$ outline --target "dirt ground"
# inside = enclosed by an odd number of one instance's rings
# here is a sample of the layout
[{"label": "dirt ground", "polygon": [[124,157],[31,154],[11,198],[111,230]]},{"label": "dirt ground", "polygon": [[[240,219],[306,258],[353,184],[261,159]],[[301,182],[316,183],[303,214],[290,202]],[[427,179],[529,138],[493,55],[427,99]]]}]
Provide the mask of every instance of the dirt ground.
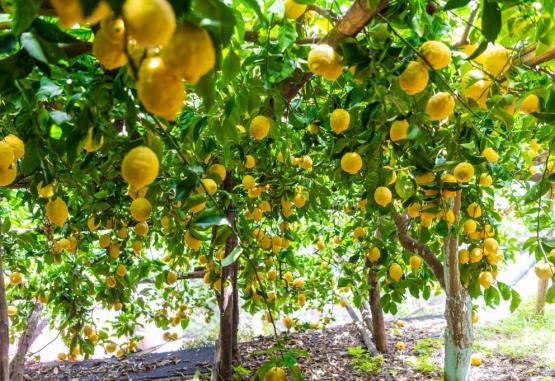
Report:
[{"label": "dirt ground", "polygon": [[[349,325],[326,330],[310,331],[293,334],[287,344],[288,348],[303,349],[297,355],[298,364],[305,379],[313,381],[357,381],[361,380],[394,381],[440,380],[442,364],[442,332],[445,324],[442,319],[407,320],[405,327],[399,328],[392,323],[388,324],[389,353],[383,355],[383,365],[371,358],[357,357],[353,348],[363,346],[362,342],[355,328]],[[25,377],[30,380],[192,380],[195,372],[207,375],[212,360],[213,348],[201,348],[182,351],[158,354],[135,355],[122,359],[92,360],[79,363],[57,362],[29,365]],[[555,369],[535,362],[533,358],[512,357],[496,353],[481,354],[483,361],[482,366],[472,367],[473,381],[541,381],[555,379]],[[260,338],[250,342],[241,344],[240,351],[242,355],[241,367],[252,371],[238,380],[250,380],[258,368],[269,356],[267,349],[273,345],[272,338]],[[397,342],[403,342],[406,346],[403,350],[396,349]]]}]

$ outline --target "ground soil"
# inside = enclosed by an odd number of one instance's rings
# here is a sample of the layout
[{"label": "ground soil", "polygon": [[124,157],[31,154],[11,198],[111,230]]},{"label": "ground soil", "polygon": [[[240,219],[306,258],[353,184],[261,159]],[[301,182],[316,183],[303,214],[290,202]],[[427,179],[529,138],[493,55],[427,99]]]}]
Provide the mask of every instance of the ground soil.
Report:
[{"label": "ground soil", "polygon": [[[363,346],[362,341],[356,329],[350,325],[323,330],[302,332],[291,335],[290,339],[285,346],[289,348],[299,348],[303,350],[297,357],[298,363],[305,380],[318,381],[357,381],[361,380],[394,381],[441,380],[442,355],[441,340],[444,321],[437,319],[408,320],[404,328],[398,328],[392,323],[388,324],[389,353],[385,354],[381,369],[371,374],[355,369],[353,358],[348,352],[348,348]],[[167,353],[135,354],[122,359],[92,360],[75,363],[67,362],[56,362],[37,364],[30,364],[26,370],[26,378],[30,380],[190,380],[196,372],[207,375],[212,360],[213,348],[200,348]],[[537,362],[532,358],[513,357],[495,353],[483,356],[483,364],[472,369],[473,381],[534,381],[555,379],[555,370]],[[253,372],[243,379],[251,379],[258,368],[270,355],[267,350],[274,344],[272,338],[261,338],[240,345],[241,366]],[[404,342],[407,348],[400,350],[394,348],[397,342]]]}]

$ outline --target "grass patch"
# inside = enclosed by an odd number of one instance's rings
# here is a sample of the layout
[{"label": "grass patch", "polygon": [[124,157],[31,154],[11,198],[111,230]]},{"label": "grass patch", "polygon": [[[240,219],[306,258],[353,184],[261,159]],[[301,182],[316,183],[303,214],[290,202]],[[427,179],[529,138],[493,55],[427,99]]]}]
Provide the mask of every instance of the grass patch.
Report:
[{"label": "grass patch", "polygon": [[527,301],[516,311],[511,316],[496,323],[489,323],[483,326],[479,325],[475,327],[475,343],[474,347],[475,351],[490,353],[490,354],[495,352],[515,357],[532,357],[545,364],[555,364],[555,354],[552,350],[552,346],[555,341],[555,331],[553,327],[555,323],[555,306],[551,305],[547,305],[543,315],[535,315],[535,301]]},{"label": "grass patch", "polygon": [[429,373],[434,372],[439,370],[438,366],[432,362],[432,360],[437,352],[442,346],[442,339],[437,339],[428,338],[424,339],[416,341],[413,353],[419,356],[406,362],[407,364],[413,367],[416,371],[425,373]]},{"label": "grass patch", "polygon": [[384,361],[383,355],[371,356],[361,345],[356,347],[349,347],[347,350],[348,354],[353,358],[351,362],[354,368],[368,375],[377,374],[381,372]]}]

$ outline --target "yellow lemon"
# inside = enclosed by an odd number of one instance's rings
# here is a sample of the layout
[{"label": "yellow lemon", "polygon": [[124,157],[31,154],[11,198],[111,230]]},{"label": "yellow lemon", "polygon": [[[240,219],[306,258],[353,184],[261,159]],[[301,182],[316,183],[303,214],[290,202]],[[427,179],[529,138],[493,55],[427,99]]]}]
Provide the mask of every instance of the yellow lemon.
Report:
[{"label": "yellow lemon", "polygon": [[494,279],[490,271],[484,271],[479,274],[479,282],[482,287],[486,289],[490,287],[492,284]]},{"label": "yellow lemon", "polygon": [[[95,35],[92,50],[93,54],[106,70],[113,70],[126,65],[128,62],[128,57],[125,51],[125,42],[123,38],[117,40],[110,38],[109,33],[102,26]],[[123,29],[123,21],[119,19],[121,23]]]},{"label": "yellow lemon", "polygon": [[430,184],[434,182],[435,182],[435,174],[432,172],[424,172],[426,173],[422,173],[415,176],[415,180],[417,185],[423,185]]},{"label": "yellow lemon", "polygon": [[127,269],[124,265],[120,264],[119,264],[116,269],[116,274],[121,277],[124,277],[127,273]]},{"label": "yellow lemon", "polygon": [[48,202],[46,206],[46,215],[49,221],[59,226],[59,227],[63,227],[68,217],[68,209],[66,203],[60,198],[56,199]]},{"label": "yellow lemon", "polygon": [[456,165],[454,169],[454,175],[457,180],[464,183],[469,182],[474,176],[474,168],[470,163],[466,162],[462,162]]},{"label": "yellow lemon", "polygon": [[482,214],[482,210],[479,204],[475,202],[472,203],[467,206],[467,213],[470,217],[475,218],[479,218]]},{"label": "yellow lemon", "polygon": [[227,172],[225,166],[224,166],[220,164],[214,164],[209,168],[208,172],[211,174],[217,174],[223,182],[225,180]]},{"label": "yellow lemon", "polygon": [[481,248],[473,248],[470,252],[470,257],[469,255],[470,263],[476,263],[481,261],[483,257],[483,252]]},{"label": "yellow lemon", "polygon": [[80,0],[51,0],[51,4],[60,20],[60,24],[67,28],[79,23],[86,23],[95,24],[110,14],[111,10],[106,1],[100,1],[97,6],[87,18],[84,17],[84,12],[82,8]]},{"label": "yellow lemon", "polygon": [[499,155],[493,148],[489,147],[487,148],[486,148],[481,152],[481,156],[485,157],[488,162],[495,163],[498,161]]},{"label": "yellow lemon", "polygon": [[208,178],[201,179],[201,185],[198,190],[198,193],[204,193],[205,191],[210,195],[214,195],[217,191],[218,187],[217,183],[213,180],[209,178]]},{"label": "yellow lemon", "polygon": [[452,95],[446,92],[440,92],[433,95],[428,101],[426,107],[426,111],[431,121],[439,121],[445,119],[453,113],[455,105],[455,101]]},{"label": "yellow lemon", "polygon": [[133,241],[132,248],[135,253],[140,253],[142,250],[143,246],[141,242],[142,241]]},{"label": "yellow lemon", "polygon": [[429,78],[428,70],[426,66],[420,62],[416,61],[411,61],[399,77],[399,84],[402,90],[403,90],[409,95],[414,95],[419,93],[423,91],[427,86]]},{"label": "yellow lemon", "polygon": [[175,14],[171,5],[167,0],[126,0],[123,5],[122,12],[128,29],[128,33],[130,37],[137,41],[138,44],[145,47],[165,46],[170,40],[176,29],[176,23]]},{"label": "yellow lemon", "polygon": [[462,81],[465,96],[470,99],[473,99],[481,108],[486,109],[486,103],[492,83],[491,81],[484,78],[483,72],[476,70],[471,70],[464,75]]},{"label": "yellow lemon", "polygon": [[482,65],[483,69],[490,74],[495,77],[509,70],[510,66],[510,52],[501,45],[494,44],[490,44],[484,52],[480,56],[475,59],[475,61]]},{"label": "yellow lemon", "polygon": [[245,188],[249,190],[254,188],[255,186],[256,188],[256,182],[254,178],[250,175],[246,175],[243,177],[242,184]]},{"label": "yellow lemon", "polygon": [[480,366],[482,364],[482,360],[478,355],[472,354],[471,357],[471,361],[470,361],[472,366]]},{"label": "yellow lemon", "polygon": [[355,152],[349,152],[344,154],[341,160],[341,166],[342,170],[350,174],[356,174],[361,170],[363,162],[359,154]]},{"label": "yellow lemon", "polygon": [[154,181],[158,175],[159,167],[159,160],[155,153],[149,148],[145,146],[140,146],[134,148],[127,153],[122,163],[122,175],[125,180],[136,189],[140,189]]},{"label": "yellow lemon", "polygon": [[386,187],[381,186],[381,187],[376,188],[375,192],[374,193],[374,199],[377,204],[384,207],[388,205],[391,202],[392,198],[392,194],[390,190]]},{"label": "yellow lemon", "polygon": [[469,251],[465,249],[461,249],[458,254],[459,254],[459,263],[461,264],[465,264],[469,262],[470,258],[470,253]]},{"label": "yellow lemon", "polygon": [[493,183],[493,181],[492,176],[486,173],[482,173],[480,176],[479,181],[480,186],[485,187],[490,187]]},{"label": "yellow lemon", "polygon": [[245,158],[244,167],[247,169],[253,169],[256,164],[256,159],[251,155],[246,155]]},{"label": "yellow lemon", "polygon": [[447,66],[451,61],[451,52],[449,48],[443,43],[439,41],[426,41],[420,48],[420,54],[423,58],[424,63],[427,65],[429,64],[434,70],[438,70],[443,68]]},{"label": "yellow lemon", "polygon": [[109,288],[113,288],[115,287],[117,283],[116,279],[112,276],[109,276],[106,280],[106,286]]},{"label": "yellow lemon", "polygon": [[308,58],[308,66],[310,71],[317,75],[320,75],[329,80],[335,80],[341,75],[343,67],[342,68],[341,60],[339,56],[334,49],[334,48],[326,44],[319,44],[310,51]]},{"label": "yellow lemon", "polygon": [[131,203],[130,210],[131,214],[134,219],[139,222],[145,222],[149,218],[152,211],[152,206],[150,202],[145,198],[137,198]]},{"label": "yellow lemon", "polygon": [[554,276],[555,267],[553,264],[549,263],[544,260],[543,260],[539,262],[538,262],[535,267],[535,272],[538,278],[542,280],[547,280]]},{"label": "yellow lemon", "polygon": [[169,43],[161,52],[162,57],[167,67],[192,84],[196,84],[199,80],[213,68],[216,62],[216,53],[212,39],[207,30],[189,23],[178,26]]},{"label": "yellow lemon", "polygon": [[469,219],[464,222],[463,227],[464,233],[468,235],[475,232],[477,229],[477,223],[473,219]]},{"label": "yellow lemon", "polygon": [[404,350],[406,348],[406,344],[403,342],[398,342],[395,344],[395,348],[398,350]]},{"label": "yellow lemon", "polygon": [[367,257],[369,261],[373,262],[377,262],[379,259],[381,255],[381,254],[380,250],[376,247],[372,247],[367,254]]},{"label": "yellow lemon", "polygon": [[287,377],[284,369],[282,368],[276,367],[272,367],[265,375],[263,381],[287,381]]},{"label": "yellow lemon", "polygon": [[9,167],[5,168],[0,167],[0,186],[6,186],[12,184],[15,180],[17,176],[17,168],[15,164]]},{"label": "yellow lemon", "polygon": [[18,137],[12,134],[9,134],[2,140],[6,143],[12,148],[15,161],[16,160],[18,160],[24,156],[25,152],[25,146],[23,141]]},{"label": "yellow lemon", "polygon": [[141,222],[137,224],[136,224],[134,228],[135,233],[139,236],[145,236],[148,234],[149,228],[148,224],[145,222]]},{"label": "yellow lemon", "polygon": [[398,120],[393,122],[390,128],[389,134],[392,141],[395,142],[406,139],[409,127],[409,123],[405,120]]},{"label": "yellow lemon", "polygon": [[330,116],[330,125],[333,131],[337,134],[339,134],[344,131],[348,129],[350,122],[350,116],[349,112],[343,109],[335,109]]},{"label": "yellow lemon", "polygon": [[17,315],[18,311],[17,307],[10,305],[7,308],[7,314],[9,317],[13,317]]},{"label": "yellow lemon", "polygon": [[147,111],[153,114],[161,116],[171,121],[175,120],[183,105],[185,98],[185,89],[182,80],[166,66],[162,59],[158,57],[147,57],[143,62],[139,70],[139,77],[136,83],[137,91],[139,98]]},{"label": "yellow lemon", "polygon": [[9,167],[10,166],[15,162],[15,155],[14,150],[10,144],[9,144],[5,141],[0,141],[0,169],[4,168],[4,169]]},{"label": "yellow lemon", "polygon": [[409,260],[410,265],[413,270],[416,270],[420,268],[422,264],[423,261],[421,257],[416,255],[412,255]]},{"label": "yellow lemon", "polygon": [[414,202],[407,207],[407,214],[412,218],[416,218],[420,216],[420,207],[419,203],[415,202]]},{"label": "yellow lemon", "polygon": [[265,138],[268,134],[270,129],[270,121],[266,116],[259,115],[254,118],[251,122],[250,129],[250,133],[252,137],[256,140],[261,140]]},{"label": "yellow lemon", "polygon": [[389,270],[389,274],[391,278],[395,281],[399,281],[401,278],[403,274],[403,271],[400,265],[396,263],[394,263],[390,266]]},{"label": "yellow lemon", "polygon": [[166,276],[166,283],[169,285],[173,285],[177,280],[177,276],[176,272],[173,271],[169,271]]},{"label": "yellow lemon", "polygon": [[293,287],[297,288],[301,288],[303,287],[305,282],[304,281],[302,278],[298,278],[293,281]]},{"label": "yellow lemon", "polygon": [[290,19],[296,19],[303,15],[305,13],[307,6],[306,4],[300,4],[296,2],[293,0],[286,0],[284,5],[285,9],[285,16]]},{"label": "yellow lemon", "polygon": [[537,95],[533,94],[529,94],[523,99],[518,107],[518,111],[529,114],[539,112],[540,110],[540,101]]},{"label": "yellow lemon", "polygon": [[185,244],[186,242],[187,247],[191,248],[191,249],[196,251],[200,249],[201,245],[202,242],[194,237],[189,231],[187,231],[184,236]]}]

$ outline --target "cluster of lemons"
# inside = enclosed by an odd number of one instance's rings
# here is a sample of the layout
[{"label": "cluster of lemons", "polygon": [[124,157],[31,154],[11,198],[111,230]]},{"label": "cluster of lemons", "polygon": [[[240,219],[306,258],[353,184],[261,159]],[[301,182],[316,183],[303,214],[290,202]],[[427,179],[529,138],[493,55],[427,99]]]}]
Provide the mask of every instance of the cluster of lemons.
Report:
[{"label": "cluster of lemons", "polygon": [[210,35],[206,30],[191,23],[178,24],[171,4],[166,0],[126,0],[123,5],[121,18],[116,18],[106,1],[101,1],[89,17],[85,17],[79,0],[62,1],[56,0],[51,2],[60,18],[61,24],[68,27],[82,23],[94,24],[101,22],[93,44],[93,54],[107,70],[113,70],[129,64],[130,73],[136,80],[136,86],[139,98],[146,109],[153,114],[162,116],[173,121],[182,108],[185,97],[185,89],[182,78],[194,85],[215,66],[216,54],[214,44]]},{"label": "cluster of lemons", "polygon": [[6,186],[12,184],[15,180],[17,176],[17,161],[23,157],[25,153],[25,146],[23,141],[18,137],[12,134],[9,134],[0,141],[0,186]]}]

